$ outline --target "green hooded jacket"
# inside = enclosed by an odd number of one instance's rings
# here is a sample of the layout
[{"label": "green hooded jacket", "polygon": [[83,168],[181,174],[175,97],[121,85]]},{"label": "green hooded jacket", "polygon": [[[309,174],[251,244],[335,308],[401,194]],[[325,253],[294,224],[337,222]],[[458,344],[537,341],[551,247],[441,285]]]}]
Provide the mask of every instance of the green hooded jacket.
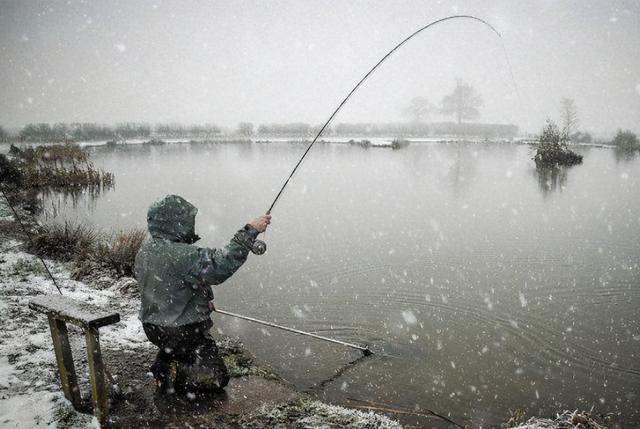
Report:
[{"label": "green hooded jacket", "polygon": [[139,317],[142,322],[161,326],[174,327],[210,320],[209,302],[213,299],[212,285],[220,284],[232,275],[246,260],[251,247],[258,234],[256,230],[248,226],[238,231],[228,245],[221,249],[198,248],[192,245],[198,238],[195,232],[195,217],[198,209],[179,196],[169,195],[149,208],[147,218],[150,237],[143,244],[135,258],[135,272],[141,295],[141,306]]}]

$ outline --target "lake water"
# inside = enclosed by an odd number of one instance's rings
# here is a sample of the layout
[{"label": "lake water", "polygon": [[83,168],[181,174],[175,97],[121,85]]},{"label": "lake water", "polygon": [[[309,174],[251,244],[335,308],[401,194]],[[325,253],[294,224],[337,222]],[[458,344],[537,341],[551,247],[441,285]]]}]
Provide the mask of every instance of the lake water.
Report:
[{"label": "lake water", "polygon": [[[530,147],[510,144],[414,143],[401,150],[334,144],[316,144],[273,211],[273,223],[264,238],[270,248],[264,256],[252,256],[234,277],[215,289],[218,308],[373,347],[379,353],[356,364],[316,393],[336,403],[357,404],[352,398],[419,410],[429,409],[474,426],[497,425],[509,416],[508,409],[526,408],[530,414],[549,416],[562,409],[582,409],[621,414],[616,420],[631,426],[640,426],[640,244],[640,158],[620,159],[608,148],[581,148],[584,164],[553,174],[540,174],[534,169]],[[96,164],[116,174],[116,187],[96,199],[83,195],[74,199],[51,195],[44,204],[49,213],[90,221],[106,230],[144,227],[147,206],[169,193],[180,194],[200,208],[197,224],[202,246],[223,246],[238,228],[265,211],[306,146],[292,143],[248,144],[184,144],[90,149]],[[297,387],[307,390],[360,354],[334,345],[217,315],[216,326],[223,333],[239,336],[254,353]],[[448,427],[434,419],[420,419],[417,424]],[[416,423],[416,417],[402,417],[405,422]]]}]

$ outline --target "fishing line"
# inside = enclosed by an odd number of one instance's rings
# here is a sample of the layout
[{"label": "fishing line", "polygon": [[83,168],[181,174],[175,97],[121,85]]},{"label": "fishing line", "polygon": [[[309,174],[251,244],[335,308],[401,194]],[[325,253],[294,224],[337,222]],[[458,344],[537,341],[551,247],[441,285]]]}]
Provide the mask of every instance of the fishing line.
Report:
[{"label": "fishing line", "polygon": [[[24,225],[20,217],[7,196],[4,189],[0,188],[0,191],[9,206],[20,226],[22,230],[26,236],[30,244],[30,248],[34,248],[32,239],[31,235],[27,229]],[[44,260],[40,255],[36,254],[36,256],[40,261],[60,294],[62,295],[61,289],[58,284],[56,280],[52,274]]]},{"label": "fishing line", "polygon": [[504,41],[500,36],[501,46],[507,63],[507,67],[509,71],[512,83],[514,87],[520,106],[520,111],[523,112],[525,111],[524,105],[521,93],[518,86],[513,72],[513,68],[511,64],[510,58],[506,49]]},{"label": "fishing line", "polygon": [[[488,27],[502,40],[502,36],[500,32],[488,22],[480,18],[470,15],[453,15],[439,19],[428,24],[417,30],[404,39],[393,48],[376,63],[354,87],[342,101],[321,128],[307,148],[289,175],[277,194],[267,212],[269,215],[274,207],[288,184],[298,168],[313,146],[332,120],[346,103],[352,95],[369,77],[372,73],[396,51],[412,38],[431,27],[443,22],[455,19],[469,19],[477,21]],[[507,63],[511,72],[512,80],[515,82],[508,57],[506,49],[502,43],[503,50],[507,58]],[[519,95],[516,84],[516,91]]]}]

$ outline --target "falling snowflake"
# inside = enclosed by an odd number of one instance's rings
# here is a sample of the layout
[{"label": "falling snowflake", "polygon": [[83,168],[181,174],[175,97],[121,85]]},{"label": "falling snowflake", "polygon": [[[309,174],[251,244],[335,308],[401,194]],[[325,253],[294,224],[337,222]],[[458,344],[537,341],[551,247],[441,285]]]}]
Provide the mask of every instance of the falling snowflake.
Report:
[{"label": "falling snowflake", "polygon": [[521,292],[519,292],[519,297],[520,303],[523,308],[527,306],[527,301],[523,293]]},{"label": "falling snowflake", "polygon": [[297,306],[295,306],[291,308],[291,310],[295,317],[299,318],[303,318],[305,317],[304,312]]},{"label": "falling snowflake", "polygon": [[417,323],[417,319],[414,313],[410,310],[404,310],[406,311],[402,311],[402,316],[405,321],[408,325],[416,325]]}]

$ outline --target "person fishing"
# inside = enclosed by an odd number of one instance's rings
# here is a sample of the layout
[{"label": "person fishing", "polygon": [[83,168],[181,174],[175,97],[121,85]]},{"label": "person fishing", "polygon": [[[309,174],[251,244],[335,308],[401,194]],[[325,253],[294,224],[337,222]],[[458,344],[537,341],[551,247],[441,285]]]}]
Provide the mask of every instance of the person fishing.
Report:
[{"label": "person fishing", "polygon": [[229,381],[228,371],[209,332],[213,324],[210,314],[213,309],[213,294],[211,286],[221,284],[238,270],[246,260],[259,234],[265,231],[271,220],[271,216],[266,214],[257,218],[240,229],[223,249],[201,248],[191,245],[200,239],[195,233],[195,219],[198,209],[179,195],[169,195],[150,206],[147,216],[148,230],[151,237],[143,243],[135,258],[135,274],[141,294],[141,306],[139,314],[147,338],[160,349],[150,369],[161,393],[173,393],[178,389],[216,390],[223,389]]}]

